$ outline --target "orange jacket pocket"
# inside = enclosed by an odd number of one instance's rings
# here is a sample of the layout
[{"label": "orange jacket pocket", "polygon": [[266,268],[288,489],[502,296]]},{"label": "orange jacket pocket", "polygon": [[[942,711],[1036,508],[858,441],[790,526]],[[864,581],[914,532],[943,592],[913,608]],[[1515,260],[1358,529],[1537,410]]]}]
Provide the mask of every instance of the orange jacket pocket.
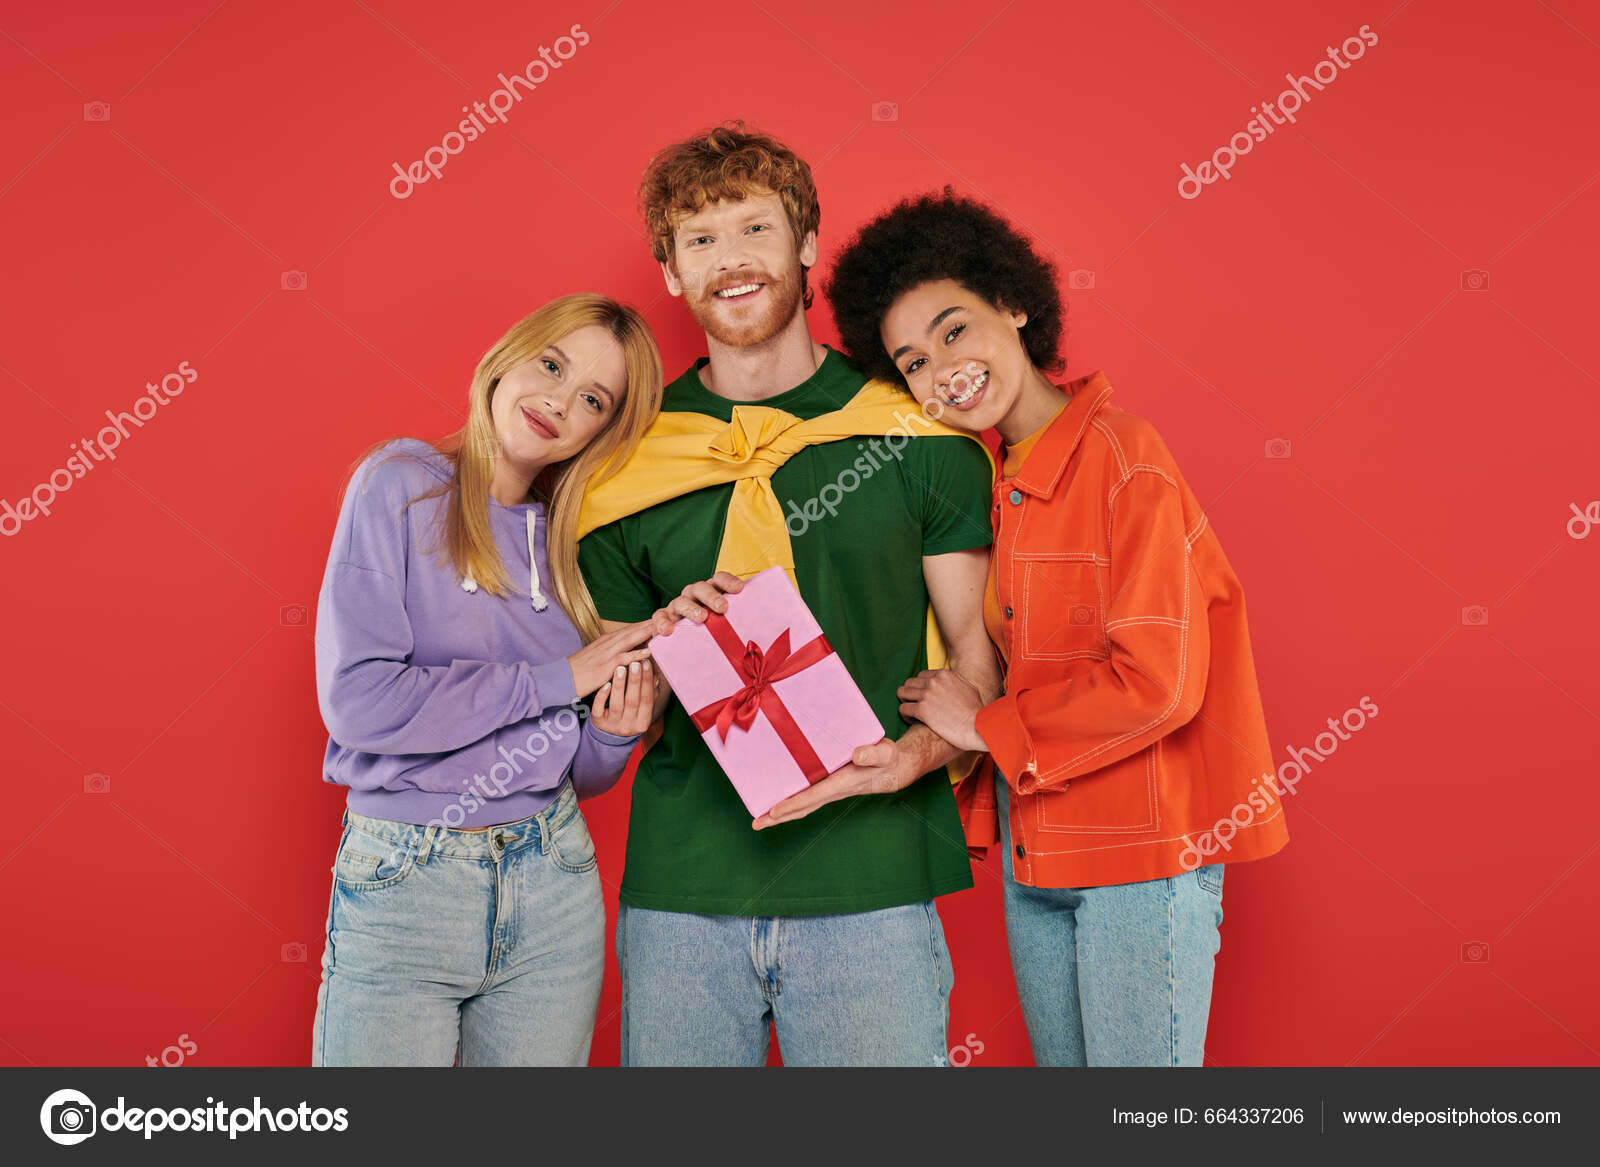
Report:
[{"label": "orange jacket pocket", "polygon": [[1104,628],[1105,595],[1100,563],[1092,553],[1016,554],[1013,564],[1020,584],[1020,652],[1023,659],[1068,661],[1078,659],[1105,660],[1111,654]]},{"label": "orange jacket pocket", "polygon": [[1157,765],[1159,744],[1072,781],[1064,788],[1042,792],[1036,799],[1036,822],[1039,830],[1083,833],[1141,833],[1154,830],[1159,824]]}]

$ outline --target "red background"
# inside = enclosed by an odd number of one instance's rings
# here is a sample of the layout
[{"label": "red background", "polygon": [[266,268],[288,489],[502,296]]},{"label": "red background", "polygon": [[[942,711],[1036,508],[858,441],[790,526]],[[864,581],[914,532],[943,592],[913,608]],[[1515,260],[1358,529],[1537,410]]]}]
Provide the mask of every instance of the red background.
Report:
[{"label": "red background", "polygon": [[[1177,455],[1246,586],[1270,730],[1280,760],[1367,695],[1381,714],[1310,773],[1289,805],[1292,844],[1279,857],[1229,870],[1208,1063],[1594,1063],[1600,1038],[1594,983],[1597,821],[1596,539],[1573,539],[1564,524],[1598,496],[1595,299],[1600,142],[1593,133],[1600,11],[1573,0],[1520,8],[1460,3],[925,3],[571,3],[166,3],[8,6],[0,17],[1,497],[14,503],[64,464],[76,442],[186,359],[199,379],[0,548],[5,630],[0,696],[12,833],[0,846],[0,1062],[137,1064],[188,1036],[192,1064],[305,1064],[343,790],[322,784],[311,631],[293,608],[314,604],[346,468],[375,439],[454,429],[475,360],[512,322],[557,293],[602,289],[644,307],[675,375],[702,341],[650,262],[632,197],[652,150],[716,120],[739,115],[785,139],[812,161],[823,197],[822,274],[851,228],[901,195],[949,184],[1001,206],[1063,269],[1094,272],[1094,286],[1069,291],[1069,377],[1104,368],[1123,407],[1152,419]],[[1030,1061],[1005,951],[996,860],[941,904],[957,969],[950,1036],[981,1066]],[[1203,161],[1277,91],[1366,23],[1381,41],[1196,200],[1178,197],[1179,165]],[[408,200],[390,197],[391,163],[407,164],[575,22],[591,42]],[[628,816],[625,788],[588,806],[613,909]],[[609,967],[593,1060],[617,1060],[615,967]],[[820,303],[811,328],[834,339]]]}]

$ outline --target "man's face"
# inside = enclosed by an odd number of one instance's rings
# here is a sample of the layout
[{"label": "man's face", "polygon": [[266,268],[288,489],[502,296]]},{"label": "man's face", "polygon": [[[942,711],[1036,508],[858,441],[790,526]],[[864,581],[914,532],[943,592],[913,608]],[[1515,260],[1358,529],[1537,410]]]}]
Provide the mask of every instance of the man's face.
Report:
[{"label": "man's face", "polygon": [[683,296],[694,319],[710,337],[728,346],[745,347],[762,343],[781,331],[801,308],[801,267],[814,265],[817,255],[815,232],[797,244],[780,198],[775,193],[754,191],[745,198],[711,202],[696,213],[676,221],[674,233],[675,261],[661,264],[668,289],[674,296]]}]

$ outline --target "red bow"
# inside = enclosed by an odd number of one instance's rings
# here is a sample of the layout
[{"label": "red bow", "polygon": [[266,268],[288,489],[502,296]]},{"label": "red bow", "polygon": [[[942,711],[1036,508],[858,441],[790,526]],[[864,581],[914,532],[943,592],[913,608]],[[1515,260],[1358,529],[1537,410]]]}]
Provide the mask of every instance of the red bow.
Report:
[{"label": "red bow", "polygon": [[710,613],[705,625],[744,684],[733,694],[709,704],[691,716],[702,734],[715,725],[720,739],[725,742],[731,725],[747,731],[762,711],[811,784],[829,773],[772,687],[773,682],[792,676],[816,664],[834,652],[824,635],[820,635],[791,653],[789,630],[783,631],[765,651],[753,641],[741,642],[723,613]]}]

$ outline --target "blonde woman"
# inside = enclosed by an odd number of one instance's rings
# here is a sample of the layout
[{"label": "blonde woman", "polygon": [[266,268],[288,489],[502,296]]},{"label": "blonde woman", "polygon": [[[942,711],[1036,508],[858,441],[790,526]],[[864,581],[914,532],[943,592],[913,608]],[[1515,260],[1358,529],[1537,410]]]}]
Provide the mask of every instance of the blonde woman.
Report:
[{"label": "blonde woman", "polygon": [[585,486],[626,460],[660,408],[663,368],[652,335],[638,312],[600,295],[571,295],[551,301],[517,324],[484,356],[473,376],[466,425],[438,448],[410,438],[386,444],[362,460],[346,493],[319,600],[316,629],[318,697],[329,735],[323,779],[349,788],[335,865],[313,1039],[314,1065],[585,1065],[601,987],[605,922],[595,851],[577,800],[609,790],[650,718],[657,682],[643,644],[653,631],[648,621],[603,633],[576,559],[575,519]]}]

